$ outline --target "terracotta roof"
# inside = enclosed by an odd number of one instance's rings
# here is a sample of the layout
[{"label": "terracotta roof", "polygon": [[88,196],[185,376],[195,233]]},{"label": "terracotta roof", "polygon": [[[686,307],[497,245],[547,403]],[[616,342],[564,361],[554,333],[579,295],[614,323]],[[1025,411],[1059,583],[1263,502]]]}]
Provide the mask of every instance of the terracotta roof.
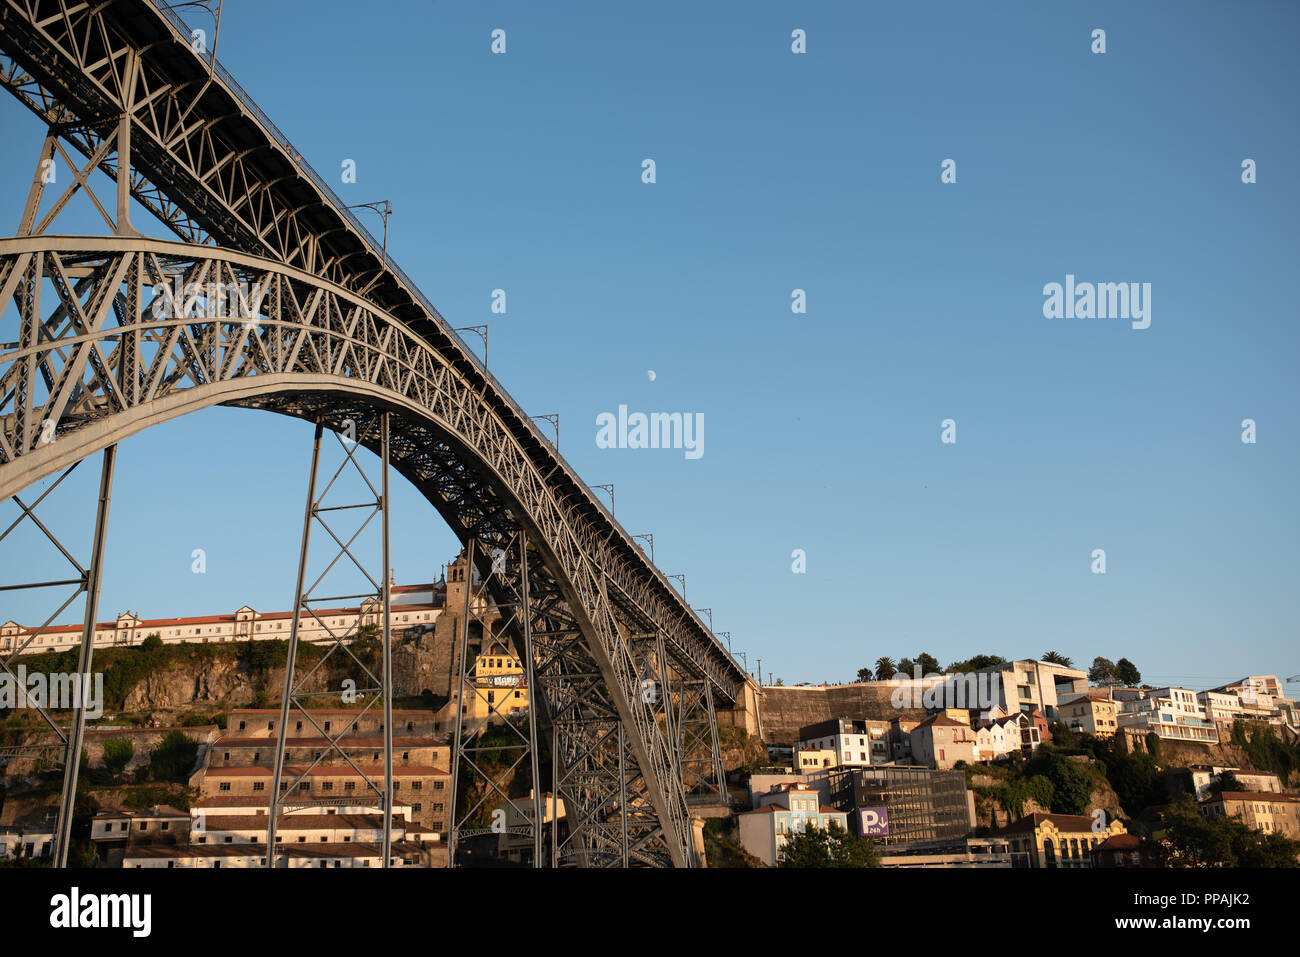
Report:
[{"label": "terracotta roof", "polygon": [[969,728],[970,726],[966,723],[957,721],[941,714],[936,714],[927,718],[920,723],[917,728],[928,726],[953,727]]},{"label": "terracotta roof", "polygon": [[[227,737],[218,738],[213,747],[249,748],[274,746],[276,739],[265,737]],[[447,742],[433,739],[429,737],[394,738],[393,744],[394,748],[408,747],[409,748],[446,746]],[[353,738],[345,737],[335,743],[346,748],[384,748],[384,738]],[[316,745],[326,748],[330,747],[328,739],[320,736],[286,738],[286,747],[302,747]]]},{"label": "terracotta roof", "polygon": [[[383,828],[383,818],[382,814],[312,814],[296,813],[287,815],[282,814],[277,823],[277,829],[281,831],[310,830],[333,828]],[[253,830],[266,831],[267,817],[256,815],[204,815],[202,833],[216,831]]]},{"label": "terracotta roof", "polygon": [[189,812],[181,810],[171,806],[159,806],[154,810],[137,810],[116,806],[107,806],[97,811],[95,817],[163,818],[189,818]]},{"label": "terracotta roof", "polygon": [[[341,844],[318,843],[314,844],[291,844],[277,847],[277,852],[288,856],[307,857],[382,857],[382,846],[377,843],[365,843],[360,842]],[[392,843],[391,848],[393,855],[410,854],[417,854],[424,848],[421,844],[410,841],[402,841]]]},{"label": "terracotta roof", "polygon": [[[232,777],[269,777],[273,775],[273,767],[225,767],[223,768],[209,768],[205,776],[211,778]],[[404,766],[394,765],[393,772],[394,777],[448,776],[449,772],[433,766]],[[317,765],[308,773],[308,777],[358,777],[351,765]],[[358,769],[367,776],[383,775],[383,765],[358,765]],[[289,780],[298,777],[302,772],[302,766],[284,768],[284,777]]]},{"label": "terracotta roof", "polygon": [[[252,796],[218,795],[200,799],[192,803],[191,808],[196,809],[231,807],[250,807],[266,809],[268,805],[268,797],[263,795]],[[350,796],[345,799],[345,805],[363,805],[374,804],[380,799],[376,796],[362,793],[354,797]],[[283,801],[291,806],[297,806],[297,802],[310,802],[311,798],[301,798],[297,795],[287,796]],[[393,803],[394,807],[409,806],[409,802],[395,799]],[[321,804],[320,807],[338,806]]]},{"label": "terracotta roof", "polygon": [[1018,833],[1032,831],[1048,821],[1061,831],[1070,833],[1085,832],[1093,833],[1093,820],[1090,816],[1057,814],[1036,812],[1020,819],[994,832],[994,835]]},{"label": "terracotta roof", "polygon": [[129,848],[125,854],[125,859],[154,858],[224,857],[259,857],[265,855],[265,844],[214,844],[210,845],[182,844],[173,845],[165,844],[155,844],[139,845]]},{"label": "terracotta roof", "polygon": [[[137,619],[132,613],[124,613],[122,617],[133,623],[130,627],[141,629],[234,622],[239,620],[237,613],[152,619]],[[42,628],[38,626],[20,626],[20,634],[73,632],[80,633],[84,627],[84,623],[60,625],[52,625]],[[308,621],[318,617],[355,615],[360,613],[360,606],[323,609],[312,609],[312,613],[302,613],[301,620]],[[252,622],[292,618],[292,613],[287,611],[258,613],[254,609],[252,616],[243,620]],[[435,584],[394,586],[390,593],[397,594],[426,590],[435,590]],[[440,610],[444,607],[440,604],[411,603],[398,606],[404,612],[415,610]],[[96,623],[96,630],[116,630],[119,619]]]},{"label": "terracotta roof", "polygon": [[[126,852],[125,859],[210,858],[265,857],[265,844],[248,844],[178,845],[142,845],[130,849]],[[379,843],[360,842],[356,843],[329,843],[277,845],[277,855],[301,857],[382,857],[382,847]],[[420,844],[408,841],[392,843],[392,851],[395,855],[419,853],[422,848]]]},{"label": "terracotta roof", "polygon": [[1265,802],[1284,802],[1293,803],[1300,802],[1300,794],[1271,792],[1245,791],[1225,791],[1206,799],[1207,802],[1223,799],[1228,800],[1235,800]]},{"label": "terracotta roof", "polygon": [[1126,833],[1112,836],[1103,841],[1092,849],[1093,853],[1104,851],[1129,851],[1136,850],[1140,844],[1139,838],[1135,835]]}]

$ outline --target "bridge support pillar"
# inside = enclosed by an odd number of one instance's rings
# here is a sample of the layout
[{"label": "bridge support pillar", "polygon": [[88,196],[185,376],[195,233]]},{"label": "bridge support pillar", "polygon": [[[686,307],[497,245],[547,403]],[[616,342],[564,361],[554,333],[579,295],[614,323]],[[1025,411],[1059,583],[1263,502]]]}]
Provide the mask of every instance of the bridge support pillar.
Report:
[{"label": "bridge support pillar", "polygon": [[[310,793],[311,773],[328,757],[339,760],[360,775],[383,820],[383,869],[391,865],[393,813],[392,746],[392,687],[389,561],[389,483],[390,413],[382,412],[369,422],[363,435],[342,436],[332,431],[344,458],[318,496],[323,424],[318,421],[315,428],[279,719],[276,728],[276,745],[271,793],[268,798],[267,869],[276,867],[276,834],[279,815],[291,810],[359,800],[355,798],[321,799]],[[383,717],[383,777],[362,770],[348,750],[347,736],[359,728],[360,719],[377,706]],[[350,594],[317,595],[330,573],[345,557],[373,590]],[[308,732],[305,722],[327,745],[302,766],[288,767],[287,742],[291,720],[295,730]],[[320,575],[308,586],[307,575],[313,527],[318,523],[338,547]],[[347,504],[324,504],[333,486],[351,468],[375,498]],[[358,538],[377,516],[380,521],[380,567],[377,578],[354,553]],[[314,605],[335,605],[339,602],[358,601],[360,612],[349,631],[337,632],[317,614]],[[379,447],[379,489],[356,458],[363,440]],[[330,523],[340,511],[354,514],[361,509],[360,527],[350,536],[337,533]],[[301,674],[297,666],[305,631],[313,633],[309,645],[326,650]],[[339,730],[324,716],[336,699],[347,705],[365,702],[354,715],[339,721]],[[341,662],[334,672],[346,674],[338,688],[329,687],[330,661]]]},{"label": "bridge support pillar", "polygon": [[80,691],[74,706],[70,730],[66,739],[64,762],[64,778],[55,836],[54,865],[61,868],[67,867],[72,824],[75,808],[81,749],[84,736],[86,697],[90,687],[99,594],[102,577],[103,555],[114,472],[116,445],[104,450],[91,556],[85,578],[85,617],[76,678]]}]

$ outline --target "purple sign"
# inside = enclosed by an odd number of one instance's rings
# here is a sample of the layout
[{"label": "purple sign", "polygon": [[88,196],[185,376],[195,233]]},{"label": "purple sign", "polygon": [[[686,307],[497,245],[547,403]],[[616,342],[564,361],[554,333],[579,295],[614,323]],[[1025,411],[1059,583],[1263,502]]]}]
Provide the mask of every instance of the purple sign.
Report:
[{"label": "purple sign", "polygon": [[888,813],[887,808],[882,806],[866,807],[859,808],[861,831],[862,836],[885,836],[889,835]]}]

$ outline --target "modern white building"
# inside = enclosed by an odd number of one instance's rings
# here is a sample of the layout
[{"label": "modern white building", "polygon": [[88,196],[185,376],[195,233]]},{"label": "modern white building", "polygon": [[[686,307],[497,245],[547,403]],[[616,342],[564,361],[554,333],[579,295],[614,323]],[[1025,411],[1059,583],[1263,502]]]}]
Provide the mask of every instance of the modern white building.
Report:
[{"label": "modern white building", "polygon": [[1194,690],[1172,687],[1152,689],[1113,689],[1112,693],[1117,703],[1117,720],[1120,728],[1135,728],[1155,733],[1164,739],[1216,744],[1220,741],[1214,721],[1207,719],[1204,707],[1197,701],[1197,694]]},{"label": "modern white building", "polygon": [[1007,713],[1040,711],[1049,721],[1060,720],[1058,705],[1061,699],[1088,692],[1087,673],[1077,668],[1031,659],[1023,659],[1008,664],[989,666],[978,673],[998,674],[999,706]]},{"label": "modern white building", "polygon": [[[851,766],[866,766],[886,764],[893,760],[890,745],[890,721],[839,718],[800,728],[800,738],[795,748],[795,771],[813,770],[820,767]],[[798,756],[801,752],[818,763],[806,766],[800,765]],[[825,764],[826,756],[824,752],[829,752],[835,757],[832,764]]]}]

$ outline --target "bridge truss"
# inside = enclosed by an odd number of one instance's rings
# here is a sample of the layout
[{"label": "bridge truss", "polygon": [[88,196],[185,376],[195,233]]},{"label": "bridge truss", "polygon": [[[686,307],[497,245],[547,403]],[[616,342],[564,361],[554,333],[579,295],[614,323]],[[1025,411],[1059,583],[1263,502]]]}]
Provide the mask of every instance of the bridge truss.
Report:
[{"label": "bridge truss", "polygon": [[[50,536],[77,571],[71,579],[5,587],[76,586],[54,615],[85,596],[81,671],[92,672],[94,629],[116,443],[142,429],[215,404],[261,409],[313,421],[318,431],[348,432],[378,457],[384,477],[375,501],[388,545],[388,468],[410,480],[463,541],[483,599],[501,611],[504,639],[525,663],[529,711],[519,730],[518,761],[532,785],[528,798],[486,779],[476,782],[511,807],[511,827],[528,839],[532,864],[693,866],[690,805],[725,800],[715,709],[743,707],[749,677],[452,329],[279,131],[170,9],[142,0],[90,4],[63,0],[0,0],[0,83],[47,125],[29,195],[14,238],[0,240],[0,307],[8,307],[0,340],[0,497],[14,497],[23,520],[45,529],[25,488],[102,452],[101,482],[88,562]],[[369,687],[386,710],[384,780],[371,782],[388,820],[392,811],[391,642],[385,626],[381,672],[362,668]],[[78,191],[89,197],[105,223],[105,236],[58,236],[50,229]],[[287,718],[310,707],[292,665],[287,671],[271,809],[280,807]],[[473,754],[480,728],[456,723],[452,774],[468,782],[485,777]],[[79,762],[67,760],[55,856],[66,865]],[[46,715],[69,756],[78,754],[86,716],[77,708],[65,733],[57,715]],[[130,222],[132,202],[151,212],[177,239],[146,238]],[[473,807],[453,805],[449,848],[477,833]],[[544,843],[544,788],[562,800],[568,833],[553,823]],[[97,169],[116,183],[116,208],[106,208],[87,186]],[[298,616],[311,613],[300,567],[291,648],[294,654]],[[315,519],[315,455],[301,558]],[[384,557],[374,597],[389,620]],[[52,182],[45,174],[54,161],[70,172]]]}]

